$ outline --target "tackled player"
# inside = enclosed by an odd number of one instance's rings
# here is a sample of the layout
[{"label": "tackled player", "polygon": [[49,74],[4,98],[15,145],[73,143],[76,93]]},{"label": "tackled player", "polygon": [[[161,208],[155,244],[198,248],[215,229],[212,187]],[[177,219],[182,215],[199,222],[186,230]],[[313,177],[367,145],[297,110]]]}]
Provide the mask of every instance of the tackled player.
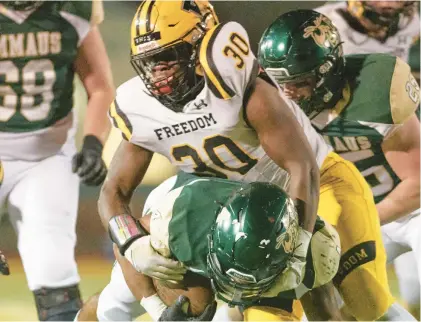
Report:
[{"label": "tackled player", "polygon": [[[338,269],[340,256],[340,239],[334,228],[319,218],[316,222],[306,260],[306,271],[303,282],[297,287],[290,290],[287,275],[282,273],[289,266],[289,261],[298,245],[298,216],[292,199],[276,185],[262,182],[244,183],[218,178],[202,178],[181,172],[178,176],[171,177],[154,190],[147,199],[141,223],[150,231],[150,236],[141,237],[141,241],[162,255],[180,261],[188,270],[210,279],[213,290],[218,298],[232,306],[240,306],[244,312],[253,305],[257,311],[272,310],[280,321],[300,320],[292,312],[293,299],[301,298],[307,317],[316,320],[340,320],[339,309],[335,307],[334,288],[331,282]],[[169,308],[164,304],[147,276],[131,271],[123,264],[114,266],[110,283],[102,292],[98,300],[97,316],[100,321],[132,320],[141,303],[153,320],[172,321],[194,320],[184,313],[177,302]],[[196,320],[203,321],[212,319],[216,304],[210,304]],[[95,307],[86,307],[80,313],[85,315]],[[268,308],[273,302],[277,302],[277,308]],[[123,256],[119,261],[127,261]]]}]

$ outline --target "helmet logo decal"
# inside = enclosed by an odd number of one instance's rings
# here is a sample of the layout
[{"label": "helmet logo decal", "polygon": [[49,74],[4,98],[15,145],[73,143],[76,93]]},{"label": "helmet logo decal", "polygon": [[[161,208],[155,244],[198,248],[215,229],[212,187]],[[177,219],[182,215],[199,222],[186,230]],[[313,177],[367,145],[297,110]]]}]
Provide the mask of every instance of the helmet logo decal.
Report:
[{"label": "helmet logo decal", "polygon": [[161,34],[158,30],[158,32],[154,32],[139,36],[134,39],[135,44],[137,47],[138,53],[142,53],[152,49],[158,48],[159,46],[158,42],[156,41],[161,39]]},{"label": "helmet logo decal", "polygon": [[262,241],[261,239],[259,246],[257,247],[261,248],[265,248],[270,242],[270,240],[268,239],[263,239]]},{"label": "helmet logo decal", "polygon": [[328,48],[337,46],[339,42],[339,38],[337,37],[337,33],[332,23],[327,17],[321,15],[315,19],[313,26],[309,26],[304,29],[304,33],[303,38],[307,38],[311,36],[317,45],[324,48],[326,47]]},{"label": "helmet logo decal", "polygon": [[279,249],[282,246],[286,254],[288,254],[293,252],[296,246],[296,242],[298,235],[298,216],[294,206],[291,201],[287,205],[288,210],[286,215],[283,216],[282,223],[285,227],[285,231],[280,234],[276,239],[277,245],[276,243],[275,249]]}]

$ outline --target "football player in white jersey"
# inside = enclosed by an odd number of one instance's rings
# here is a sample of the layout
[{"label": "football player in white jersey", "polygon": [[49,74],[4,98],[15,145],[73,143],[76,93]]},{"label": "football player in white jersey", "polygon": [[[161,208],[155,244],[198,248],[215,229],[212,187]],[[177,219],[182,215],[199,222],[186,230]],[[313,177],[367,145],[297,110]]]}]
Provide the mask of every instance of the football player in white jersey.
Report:
[{"label": "football player in white jersey", "polygon": [[[107,110],[114,96],[114,90],[108,58],[97,25],[103,18],[102,2],[98,1],[75,2],[71,1],[5,1],[0,3],[0,164],[0,173],[0,208],[5,207],[11,222],[17,234],[18,246],[29,288],[34,294],[39,319],[43,321],[59,320],[72,321],[82,303],[78,286],[80,280],[74,255],[79,188],[79,181],[92,185],[99,185],[105,179],[106,168],[102,158],[102,148],[110,129]],[[88,102],[84,130],[84,140],[82,148],[78,153],[75,146],[76,117],[73,111],[73,81],[75,72],[78,74],[88,95]]]},{"label": "football player in white jersey", "polygon": [[[144,1],[137,10],[131,28],[131,44],[132,64],[139,75],[120,86],[110,112],[113,124],[120,129],[124,138],[114,157],[100,195],[99,210],[102,221],[120,250],[138,271],[155,278],[181,280],[185,270],[179,263],[151,254],[149,244],[141,242],[144,235],[131,215],[129,203],[134,190],[141,181],[154,152],[162,154],[183,171],[204,176],[213,176],[244,181],[270,181],[287,188],[295,200],[300,217],[300,245],[284,273],[291,277],[289,286],[293,288],[302,280],[304,265],[302,259],[307,251],[310,232],[314,223],[320,185],[321,217],[337,228],[340,236],[349,242],[344,250],[345,259],[334,281],[342,285],[346,300],[363,320],[375,319],[387,312],[393,302],[388,286],[385,265],[386,258],[381,240],[378,218],[370,189],[362,176],[352,164],[331,152],[331,148],[313,128],[309,120],[297,105],[286,98],[277,85],[258,65],[250,47],[247,33],[242,26],[234,22],[219,24],[212,8],[207,1]],[[262,319],[262,310],[250,308],[244,311],[245,320]],[[271,308],[265,319],[278,319],[276,308]],[[355,253],[359,259],[349,265],[349,257]],[[374,290],[366,279],[372,280],[378,287]],[[349,226],[361,227],[355,235]],[[380,293],[382,300],[373,303]],[[369,300],[360,301],[362,295]]]},{"label": "football player in white jersey", "polygon": [[[330,2],[315,9],[330,18],[339,30],[343,44],[344,54],[387,53],[400,57],[410,65],[413,74],[419,82],[420,54],[420,27],[419,2],[415,1],[349,1],[345,2]],[[420,313],[420,297],[419,278],[417,270],[417,265],[414,258],[415,254],[407,247],[402,246],[398,241],[402,239],[399,232],[404,232],[409,220],[402,220],[382,227],[382,231],[389,262],[394,261],[395,269],[399,282],[401,296],[409,306],[411,313],[419,319]]]},{"label": "football player in white jersey", "polygon": [[416,1],[349,1],[345,2],[329,2],[325,5],[317,8],[315,10],[325,15],[331,19],[340,32],[345,54],[386,53],[397,56],[408,62],[410,61],[410,55],[412,47],[419,38],[420,34],[420,18],[417,6]]}]

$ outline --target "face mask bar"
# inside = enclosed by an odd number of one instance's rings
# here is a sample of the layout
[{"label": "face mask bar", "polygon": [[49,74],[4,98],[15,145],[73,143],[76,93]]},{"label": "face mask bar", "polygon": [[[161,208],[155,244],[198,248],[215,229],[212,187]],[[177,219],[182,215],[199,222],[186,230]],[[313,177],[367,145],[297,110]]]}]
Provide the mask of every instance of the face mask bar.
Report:
[{"label": "face mask bar", "polygon": [[[271,285],[274,280],[283,269],[279,268],[276,273],[269,277],[257,282],[247,283],[242,283],[223,272],[222,268],[216,255],[210,247],[210,251],[207,257],[207,262],[211,279],[212,287],[218,298],[232,306],[239,305],[250,305],[258,301],[261,297],[262,293],[266,291]],[[208,237],[210,246],[212,244],[212,237],[210,234]],[[251,277],[251,275],[239,272],[238,273]]]}]

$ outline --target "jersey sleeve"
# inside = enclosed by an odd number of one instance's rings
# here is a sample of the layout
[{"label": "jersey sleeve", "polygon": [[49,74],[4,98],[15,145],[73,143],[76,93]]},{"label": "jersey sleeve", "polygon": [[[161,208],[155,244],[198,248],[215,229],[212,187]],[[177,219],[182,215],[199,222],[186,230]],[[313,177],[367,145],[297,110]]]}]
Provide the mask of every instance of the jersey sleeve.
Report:
[{"label": "jersey sleeve", "polygon": [[393,73],[390,88],[390,102],[391,114],[394,124],[402,124],[413,115],[419,105],[420,99],[420,89],[418,84],[411,72],[410,66],[400,58],[396,57],[396,61]]},{"label": "jersey sleeve", "polygon": [[159,254],[165,257],[171,257],[172,255],[169,238],[169,228],[170,222],[173,216],[173,210],[174,204],[177,199],[181,193],[184,187],[180,187],[167,192],[161,195],[161,202],[156,204],[150,208],[147,213],[151,215],[150,224],[150,232],[151,240],[150,238],[151,245]]},{"label": "jersey sleeve", "polygon": [[60,10],[60,15],[65,19],[73,26],[77,33],[79,37],[78,45],[80,45],[83,41],[93,26],[98,24],[102,22],[104,16],[103,5],[102,0],[95,0],[91,1],[68,1],[64,2]]},{"label": "jersey sleeve", "polygon": [[219,24],[206,33],[200,48],[200,63],[203,69],[206,84],[217,98],[228,100],[235,96],[244,97],[253,84],[258,74],[258,63],[251,49],[247,32],[241,25],[235,22],[227,22],[229,23]]}]

